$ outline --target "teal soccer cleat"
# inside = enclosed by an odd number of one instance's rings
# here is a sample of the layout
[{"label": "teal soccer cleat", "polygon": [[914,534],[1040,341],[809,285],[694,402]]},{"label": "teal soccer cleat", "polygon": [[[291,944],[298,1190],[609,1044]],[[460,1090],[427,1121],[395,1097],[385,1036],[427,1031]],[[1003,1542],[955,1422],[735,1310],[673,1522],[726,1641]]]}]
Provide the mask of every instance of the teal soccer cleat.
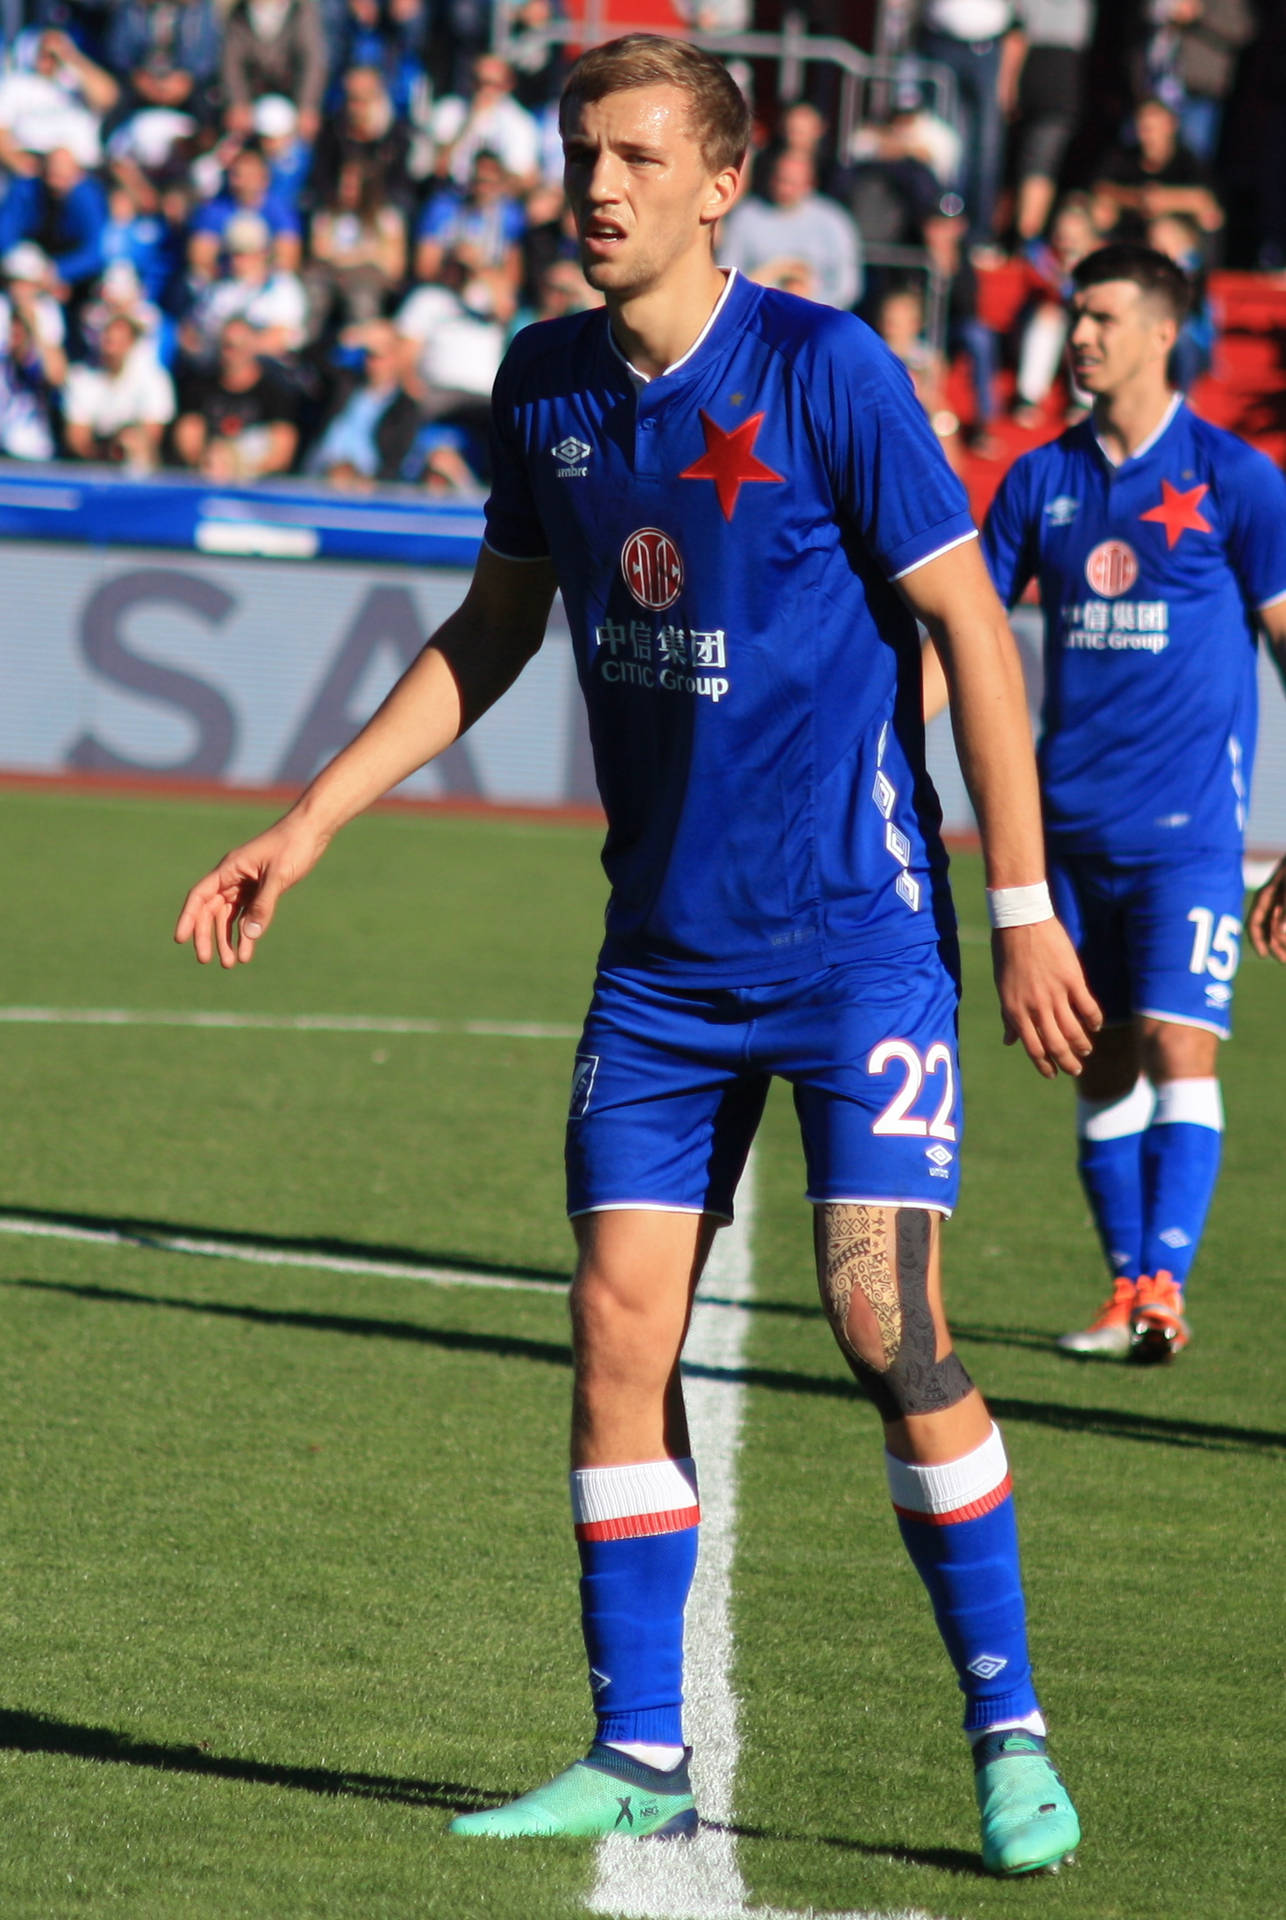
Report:
[{"label": "teal soccer cleat", "polygon": [[691,1789],[687,1757],[669,1773],[654,1769],[613,1748],[595,1743],[585,1757],[545,1784],[500,1807],[458,1815],[447,1828],[453,1834],[505,1837],[537,1836],[572,1838],[598,1838],[613,1834],[630,1837],[680,1838],[696,1834],[698,1817]]},{"label": "teal soccer cleat", "polygon": [[1017,1728],[982,1735],[974,1747],[975,1783],[982,1824],[982,1861],[987,1871],[1001,1876],[1058,1869],[1081,1840],[1078,1818],[1061,1779],[1046,1755],[1044,1738]]}]

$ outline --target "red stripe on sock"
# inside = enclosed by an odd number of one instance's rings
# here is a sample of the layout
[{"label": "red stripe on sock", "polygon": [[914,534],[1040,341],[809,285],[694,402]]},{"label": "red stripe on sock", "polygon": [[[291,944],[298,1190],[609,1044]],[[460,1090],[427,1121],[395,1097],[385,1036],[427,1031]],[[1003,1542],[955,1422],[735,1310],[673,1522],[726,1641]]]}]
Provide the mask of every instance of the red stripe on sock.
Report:
[{"label": "red stripe on sock", "polygon": [[682,1530],[698,1525],[700,1517],[699,1505],[689,1507],[580,1523],[575,1525],[575,1535],[578,1540],[604,1541],[646,1537]]},{"label": "red stripe on sock", "polygon": [[1012,1477],[1007,1473],[1001,1483],[989,1493],[956,1509],[938,1513],[910,1509],[894,1504],[896,1512],[900,1517],[934,1526],[945,1526],[981,1517],[997,1508],[1012,1492]]}]

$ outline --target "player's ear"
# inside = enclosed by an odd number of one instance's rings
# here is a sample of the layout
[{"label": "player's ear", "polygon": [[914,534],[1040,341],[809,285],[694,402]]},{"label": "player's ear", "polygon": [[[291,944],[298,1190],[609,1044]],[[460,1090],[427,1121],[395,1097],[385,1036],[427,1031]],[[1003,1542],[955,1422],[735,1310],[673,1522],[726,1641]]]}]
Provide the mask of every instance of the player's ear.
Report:
[{"label": "player's ear", "polygon": [[743,166],[730,166],[721,169],[712,176],[706,201],[702,211],[702,219],[712,223],[722,218],[731,208],[740,194],[743,182]]}]

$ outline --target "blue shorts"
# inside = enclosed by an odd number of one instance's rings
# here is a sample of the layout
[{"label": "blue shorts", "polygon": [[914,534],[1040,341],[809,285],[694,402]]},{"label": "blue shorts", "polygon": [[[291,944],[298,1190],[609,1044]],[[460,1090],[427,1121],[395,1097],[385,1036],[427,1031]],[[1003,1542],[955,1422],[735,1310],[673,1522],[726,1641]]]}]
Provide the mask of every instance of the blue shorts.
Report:
[{"label": "blue shorts", "polygon": [[912,1206],[950,1212],[957,1197],[962,1108],[957,1055],[958,974],[935,947],[870,962],[840,964],[790,981],[733,988],[679,988],[653,975],[601,969],[576,1058],[566,1144],[569,1213],[634,1207],[733,1215],[733,1198],[774,1074],[792,1083],[803,1139],[810,1200]]},{"label": "blue shorts", "polygon": [[1055,908],[1081,956],[1090,985],[1111,1025],[1142,1014],[1210,1030],[1225,1038],[1230,1033],[1233,981],[1239,961],[1244,893],[1240,854],[1200,853],[1158,861],[1064,854],[1052,849],[1048,874]]}]

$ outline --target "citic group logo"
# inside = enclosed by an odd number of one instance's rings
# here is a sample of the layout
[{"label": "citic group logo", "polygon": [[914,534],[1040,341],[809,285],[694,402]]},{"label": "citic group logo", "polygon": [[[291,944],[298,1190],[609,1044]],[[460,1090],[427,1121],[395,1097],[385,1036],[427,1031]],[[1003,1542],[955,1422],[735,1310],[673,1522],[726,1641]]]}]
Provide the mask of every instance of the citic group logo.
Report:
[{"label": "citic group logo", "polygon": [[623,545],[620,563],[623,577],[632,596],[641,606],[654,611],[661,611],[671,606],[678,597],[683,585],[684,573],[681,557],[672,539],[656,528],[645,528],[632,533]]},{"label": "citic group logo", "polygon": [[1107,598],[1116,598],[1129,590],[1137,580],[1139,569],[1137,557],[1133,549],[1124,541],[1108,540],[1095,547],[1087,557],[1085,570],[1088,583],[1095,592]]}]

